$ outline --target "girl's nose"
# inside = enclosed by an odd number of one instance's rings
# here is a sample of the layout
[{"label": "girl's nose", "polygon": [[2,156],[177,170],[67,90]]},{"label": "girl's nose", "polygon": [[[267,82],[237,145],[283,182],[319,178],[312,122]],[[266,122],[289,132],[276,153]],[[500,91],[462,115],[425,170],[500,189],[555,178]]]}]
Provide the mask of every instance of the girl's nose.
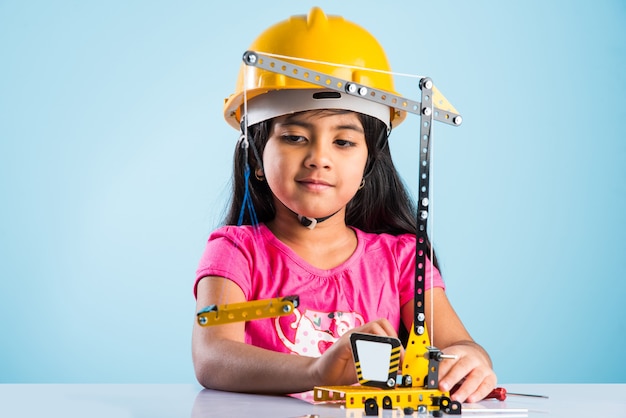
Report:
[{"label": "girl's nose", "polygon": [[332,165],[331,150],[331,144],[329,144],[319,140],[311,141],[311,144],[308,150],[307,156],[305,162],[305,166],[313,168],[328,168]]}]

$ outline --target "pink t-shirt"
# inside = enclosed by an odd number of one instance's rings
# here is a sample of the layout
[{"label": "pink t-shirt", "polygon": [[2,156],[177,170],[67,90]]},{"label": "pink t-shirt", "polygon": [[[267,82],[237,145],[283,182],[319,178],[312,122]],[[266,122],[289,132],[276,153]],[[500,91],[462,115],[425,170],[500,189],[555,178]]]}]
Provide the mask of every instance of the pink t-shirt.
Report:
[{"label": "pink t-shirt", "polygon": [[[319,269],[306,262],[286,245],[276,238],[263,223],[256,227],[248,226],[224,226],[211,233],[197,270],[196,283],[205,276],[221,276],[233,281],[241,288],[248,301],[293,295],[299,295],[299,305],[292,314],[283,317],[254,320],[246,323],[246,343],[276,351],[316,357],[320,355],[335,341],[348,330],[379,318],[386,318],[398,331],[401,319],[399,308],[414,298],[416,240],[414,235],[406,234],[398,236],[368,233],[355,229],[358,243],[355,252],[343,264],[328,270]],[[445,288],[443,280],[435,268],[432,275],[434,287]],[[431,289],[431,262],[427,261],[425,280],[426,289]]]}]

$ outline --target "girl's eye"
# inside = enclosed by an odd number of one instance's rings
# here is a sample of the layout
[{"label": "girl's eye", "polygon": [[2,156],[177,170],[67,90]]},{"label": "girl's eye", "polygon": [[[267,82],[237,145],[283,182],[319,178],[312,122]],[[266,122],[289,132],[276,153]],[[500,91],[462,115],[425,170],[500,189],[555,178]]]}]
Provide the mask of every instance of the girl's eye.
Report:
[{"label": "girl's eye", "polygon": [[338,146],[343,147],[351,147],[355,145],[355,143],[347,140],[336,140],[335,142]]},{"label": "girl's eye", "polygon": [[306,138],[302,136],[294,135],[282,135],[281,138],[286,142],[295,143],[299,143],[307,140],[306,139]]}]

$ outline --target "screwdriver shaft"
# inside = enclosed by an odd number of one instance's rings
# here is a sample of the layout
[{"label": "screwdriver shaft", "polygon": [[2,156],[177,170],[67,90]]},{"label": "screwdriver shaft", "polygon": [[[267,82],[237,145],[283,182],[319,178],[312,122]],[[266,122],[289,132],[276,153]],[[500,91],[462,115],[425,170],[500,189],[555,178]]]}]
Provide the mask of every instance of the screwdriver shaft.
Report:
[{"label": "screwdriver shaft", "polygon": [[508,395],[518,396],[533,397],[540,398],[549,399],[549,397],[545,395],[529,394],[515,393],[511,392],[507,392]]}]

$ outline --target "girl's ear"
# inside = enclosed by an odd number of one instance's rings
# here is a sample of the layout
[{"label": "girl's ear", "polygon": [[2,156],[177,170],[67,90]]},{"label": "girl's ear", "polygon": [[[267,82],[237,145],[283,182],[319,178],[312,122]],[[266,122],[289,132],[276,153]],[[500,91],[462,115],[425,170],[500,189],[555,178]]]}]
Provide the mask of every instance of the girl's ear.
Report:
[{"label": "girl's ear", "polygon": [[262,168],[257,168],[255,171],[255,176],[257,180],[261,181],[261,182],[265,180],[264,173]]}]

